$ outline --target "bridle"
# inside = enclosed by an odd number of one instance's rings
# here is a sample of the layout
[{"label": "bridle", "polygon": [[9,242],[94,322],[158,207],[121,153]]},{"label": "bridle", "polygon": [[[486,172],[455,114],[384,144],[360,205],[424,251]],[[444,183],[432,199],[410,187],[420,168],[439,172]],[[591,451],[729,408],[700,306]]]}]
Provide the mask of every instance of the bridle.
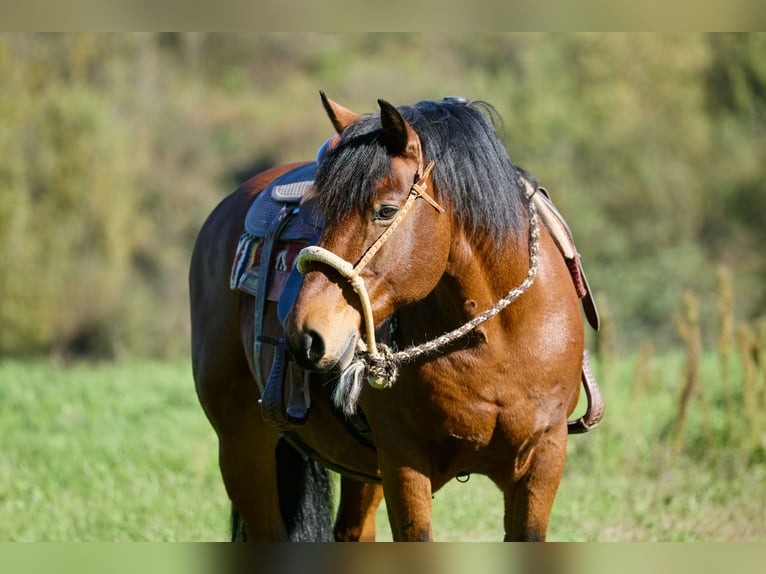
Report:
[{"label": "bridle", "polygon": [[418,198],[422,198],[440,213],[445,211],[427,192],[427,181],[434,164],[432,160],[415,183],[411,186],[407,200],[389,226],[368,249],[355,266],[327,249],[317,246],[306,247],[297,255],[296,266],[299,272],[305,273],[309,263],[316,262],[328,265],[348,280],[360,299],[365,327],[366,349],[357,350],[356,359],[341,375],[341,382],[346,378],[358,379],[366,373],[368,384],[379,389],[390,387],[398,375],[398,364],[439,351],[454,341],[464,336],[497,314],[523,294],[533,283],[538,268],[539,230],[536,206],[531,199],[535,190],[526,193],[529,200],[529,250],[530,268],[524,280],[493,306],[460,327],[425,343],[395,352],[385,345],[377,346],[375,339],[375,330],[371,302],[361,272],[392,234]]},{"label": "bridle", "polygon": [[423,198],[439,212],[443,214],[444,210],[427,192],[427,180],[435,164],[432,160],[410,189],[407,200],[383,233],[373,242],[359,261],[353,265],[327,249],[317,246],[309,246],[300,251],[296,259],[296,265],[299,273],[305,273],[308,264],[312,262],[322,263],[333,268],[349,281],[355,292],[359,295],[362,306],[366,332],[367,350],[372,356],[378,354],[374,331],[374,324],[371,304],[361,272],[377,253],[392,234],[407,214],[414,203],[419,198]]}]

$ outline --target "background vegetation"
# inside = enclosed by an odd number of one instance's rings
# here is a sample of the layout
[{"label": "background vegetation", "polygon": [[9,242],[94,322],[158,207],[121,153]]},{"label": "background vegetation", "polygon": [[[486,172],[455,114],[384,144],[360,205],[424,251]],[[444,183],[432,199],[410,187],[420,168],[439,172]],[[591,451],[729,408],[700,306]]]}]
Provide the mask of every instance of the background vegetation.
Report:
[{"label": "background vegetation", "polygon": [[[505,120],[503,136],[513,160],[538,176],[570,223],[604,319],[604,330],[590,341],[609,411],[597,432],[570,440],[568,466],[551,522],[552,540],[763,540],[766,493],[766,251],[766,178],[766,34],[226,34],[180,34],[0,34],[0,433],[4,437],[0,468],[0,540],[202,540],[226,538],[226,502],[216,466],[215,438],[193,394],[188,355],[187,268],[196,232],[214,205],[254,172],[273,163],[311,158],[332,130],[319,104],[318,89],[358,112],[373,111],[380,96],[396,104],[457,94],[491,102]],[[440,539],[499,540],[499,494],[478,476],[465,485],[451,484],[435,498],[435,532]],[[383,510],[379,529],[387,536]]]},{"label": "background vegetation", "polygon": [[[134,355],[164,358],[184,356],[188,348],[186,271],[195,233],[213,206],[256,169],[273,163],[310,158],[331,130],[317,97],[320,88],[355,111],[373,111],[380,96],[398,104],[456,94],[492,102],[505,120],[505,138],[512,157],[546,184],[573,228],[588,274],[615,326],[614,341],[620,350],[629,350],[648,337],[665,344],[678,342],[670,317],[679,306],[683,291],[692,288],[707,302],[714,292],[716,262],[726,262],[737,281],[737,315],[748,320],[763,314],[766,292],[764,160],[766,153],[766,34],[750,35],[319,34],[55,34],[2,35],[0,43],[0,357],[49,353],[109,357]],[[702,304],[702,322],[712,322],[711,306]]]}]

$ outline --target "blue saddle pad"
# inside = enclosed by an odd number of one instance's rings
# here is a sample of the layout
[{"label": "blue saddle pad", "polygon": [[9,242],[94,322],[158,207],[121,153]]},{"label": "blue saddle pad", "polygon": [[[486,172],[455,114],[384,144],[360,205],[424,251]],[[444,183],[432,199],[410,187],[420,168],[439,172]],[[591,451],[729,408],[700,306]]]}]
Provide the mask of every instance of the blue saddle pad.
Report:
[{"label": "blue saddle pad", "polygon": [[[271,229],[282,216],[289,214],[289,219],[277,236],[272,239],[282,246],[291,242],[314,244],[318,241],[323,225],[322,217],[316,209],[315,199],[300,205],[301,199],[312,186],[317,164],[313,162],[287,172],[275,180],[256,196],[245,218],[244,232],[240,242],[232,273],[231,287],[241,289],[251,294],[255,294],[255,285],[259,276],[265,276],[254,261],[258,245],[264,240]],[[277,314],[282,325],[294,302],[302,282],[302,276],[295,268],[291,269],[269,271],[269,288],[273,301],[278,297]],[[253,262],[256,266],[251,272],[249,268]]]},{"label": "blue saddle pad", "polygon": [[[284,174],[275,180],[260,193],[253,202],[246,216],[245,223],[245,231],[253,237],[265,237],[283,209],[291,209],[296,207],[305,194],[313,185],[313,180],[317,165],[314,161]],[[279,240],[303,240],[316,241],[321,231],[321,221],[315,221],[301,213],[299,217],[293,217],[279,236]]]}]

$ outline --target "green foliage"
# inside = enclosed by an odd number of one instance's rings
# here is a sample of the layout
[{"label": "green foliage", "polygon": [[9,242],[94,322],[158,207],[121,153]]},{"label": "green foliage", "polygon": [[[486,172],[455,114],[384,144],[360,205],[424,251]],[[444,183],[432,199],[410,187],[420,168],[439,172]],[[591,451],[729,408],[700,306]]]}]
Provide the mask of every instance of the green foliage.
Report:
[{"label": "green foliage", "polygon": [[[107,322],[129,268],[132,217],[136,216],[129,168],[133,163],[127,135],[115,116],[106,95],[79,85],[62,86],[54,90],[24,90],[12,84],[1,122],[8,128],[1,140],[5,179],[11,181],[1,190],[4,209],[1,232],[3,302],[0,311],[4,325],[0,348],[4,353],[29,352],[52,345],[57,338],[75,337],[88,328]],[[114,335],[107,328],[102,335]]]},{"label": "green foliage", "polygon": [[[187,266],[195,234],[214,204],[257,169],[274,163],[311,158],[331,131],[316,94],[320,90],[360,113],[374,110],[377,97],[397,103],[459,94],[492,102],[505,120],[505,137],[512,159],[532,172],[548,188],[573,229],[591,283],[610,307],[617,346],[626,351],[648,337],[676,343],[670,319],[685,290],[694,288],[705,301],[714,292],[713,268],[724,261],[738,278],[737,312],[747,319],[761,315],[766,296],[761,286],[766,277],[763,170],[766,163],[764,34],[308,34],[32,34],[0,36],[0,352],[2,356],[54,353],[106,356],[134,355],[175,356],[188,351]],[[711,306],[702,305],[702,324],[712,322]]]}]

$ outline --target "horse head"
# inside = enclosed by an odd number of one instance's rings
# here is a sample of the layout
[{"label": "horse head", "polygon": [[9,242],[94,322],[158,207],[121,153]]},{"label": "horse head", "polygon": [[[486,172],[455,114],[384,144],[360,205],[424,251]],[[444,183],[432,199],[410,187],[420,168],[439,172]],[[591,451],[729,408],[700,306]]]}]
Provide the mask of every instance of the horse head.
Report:
[{"label": "horse head", "polygon": [[[322,156],[315,181],[315,190],[326,224],[318,245],[299,265],[304,273],[303,283],[285,326],[288,347],[301,368],[320,371],[341,370],[350,365],[365,329],[369,332],[400,308],[425,297],[437,284],[447,264],[452,232],[450,222],[441,206],[419,136],[400,111],[384,100],[379,100],[380,114],[359,116],[321,94],[325,109],[341,139]],[[360,284],[366,294],[359,293]]]}]

